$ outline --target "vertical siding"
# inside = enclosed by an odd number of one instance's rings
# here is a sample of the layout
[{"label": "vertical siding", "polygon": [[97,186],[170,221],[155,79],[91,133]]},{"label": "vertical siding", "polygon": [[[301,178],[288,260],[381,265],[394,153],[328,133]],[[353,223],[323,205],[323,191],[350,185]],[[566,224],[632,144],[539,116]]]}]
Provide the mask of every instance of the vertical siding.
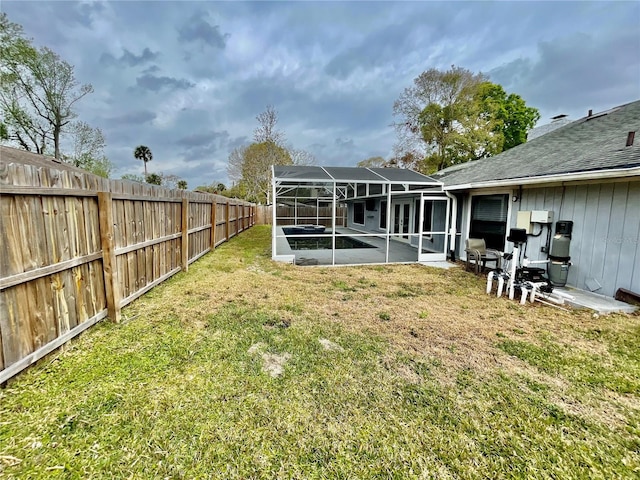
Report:
[{"label": "vertical siding", "polygon": [[[639,181],[560,187],[524,189],[520,205],[512,210],[511,225],[516,225],[517,210],[550,210],[554,212],[552,230],[555,234],[555,222],[559,220],[570,220],[574,222],[573,232],[570,250],[572,265],[569,271],[568,283],[579,288],[587,289],[586,282],[592,279],[598,282],[602,287],[596,293],[613,296],[618,288],[624,288],[640,293],[640,186]],[[530,237],[527,247],[527,254],[530,260],[544,260],[547,256],[539,250],[545,244],[548,227],[543,227],[541,235],[537,237]],[[541,231],[540,225],[535,225],[533,234]]]}]

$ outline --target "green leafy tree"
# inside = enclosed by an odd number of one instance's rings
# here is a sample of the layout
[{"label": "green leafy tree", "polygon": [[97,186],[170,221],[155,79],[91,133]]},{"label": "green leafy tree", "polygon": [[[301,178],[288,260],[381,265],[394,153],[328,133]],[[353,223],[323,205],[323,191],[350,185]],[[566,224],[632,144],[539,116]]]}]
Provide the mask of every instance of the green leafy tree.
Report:
[{"label": "green leafy tree", "polygon": [[540,118],[539,112],[536,108],[528,107],[523,99],[515,93],[507,94],[502,85],[486,82],[479,86],[478,96],[482,106],[482,110],[493,117],[496,122],[494,131],[502,136],[503,144],[502,151],[526,142],[528,131],[532,129]]},{"label": "green leafy tree", "polygon": [[151,173],[145,176],[146,183],[161,186],[163,182],[162,176],[159,174],[155,173]]},{"label": "green leafy tree", "polygon": [[254,141],[251,145],[238,147],[230,153],[227,171],[230,179],[234,182],[235,191],[226,193],[239,193],[243,195],[238,197],[259,203],[269,203],[271,191],[271,165],[292,165],[293,161],[291,154],[282,144],[285,135],[276,129],[278,118],[277,112],[274,107],[269,105],[266,110],[257,116],[258,125],[254,131]]},{"label": "green leafy tree", "polygon": [[232,186],[222,191],[214,192],[229,198],[233,198],[248,199],[248,194],[245,183],[240,182],[240,183],[232,185]]},{"label": "green leafy tree", "polygon": [[73,164],[96,175],[106,178],[109,178],[114,165],[107,157],[103,155],[99,157],[92,157],[86,154],[74,160]]},{"label": "green leafy tree", "polygon": [[269,203],[271,194],[271,165],[292,165],[293,162],[289,153],[286,149],[271,142],[264,142],[251,144],[245,151],[241,170],[242,172],[242,183],[246,189],[247,195],[246,199],[259,203]]},{"label": "green leafy tree", "polygon": [[37,57],[38,52],[25,37],[21,26],[10,21],[5,13],[0,13],[0,108],[2,115],[3,134],[1,139],[15,142],[23,149],[43,154],[51,137],[51,127],[41,116],[33,116],[26,101],[26,96],[22,84],[22,77],[29,78],[29,73],[25,64]]},{"label": "green leafy tree", "polygon": [[205,192],[213,194],[222,194],[228,188],[221,182],[217,182],[215,181],[211,183],[212,184],[199,186],[194,190],[198,191]]},{"label": "green leafy tree", "polygon": [[475,74],[463,68],[452,66],[450,70],[442,71],[432,68],[419,75],[414,81],[414,85],[405,89],[394,105],[394,114],[402,119],[395,124],[399,137],[396,159],[406,158],[414,162],[418,170],[428,173],[456,164],[494,155],[526,138],[526,132],[537,120],[537,110],[527,107],[518,95],[508,96],[501,86],[493,84],[481,73]]},{"label": "green leafy tree", "polygon": [[64,157],[64,160],[76,166],[84,169],[102,177],[109,178],[113,166],[109,159],[104,155],[104,149],[106,145],[103,133],[99,128],[93,128],[85,122],[79,121],[72,124],[70,132],[73,148],[71,155]]},{"label": "green leafy tree", "polygon": [[315,157],[309,152],[284,146],[284,133],[276,129],[278,118],[277,113],[273,106],[267,106],[266,110],[257,116],[258,126],[254,131],[254,142],[250,145],[237,147],[229,154],[227,172],[234,185],[225,195],[241,198],[260,203],[269,203],[271,195],[271,165],[310,165],[315,163]]},{"label": "green leafy tree", "polygon": [[135,158],[144,162],[144,178],[147,178],[148,175],[147,170],[147,163],[153,159],[152,151],[146,145],[140,145],[135,148],[134,153]]},{"label": "green leafy tree", "polygon": [[0,102],[6,121],[10,126],[17,141],[23,147],[34,147],[38,153],[43,153],[47,143],[52,140],[55,158],[62,159],[61,138],[65,127],[76,117],[75,104],[89,93],[93,92],[93,87],[89,84],[80,85],[75,77],[74,68],[46,46],[36,50],[22,35],[22,28],[9,21],[5,14],[0,20],[0,37],[4,38],[14,35],[19,35],[0,50],[0,91]]},{"label": "green leafy tree", "polygon": [[174,189],[178,188],[178,182],[180,181],[180,177],[174,174],[167,174],[161,173],[159,174],[162,179],[162,185],[170,189]]},{"label": "green leafy tree", "polygon": [[141,175],[135,174],[125,174],[120,177],[124,180],[127,180],[141,183],[145,183],[145,179]]},{"label": "green leafy tree", "polygon": [[177,188],[179,189],[186,190],[188,185],[186,180],[182,179],[177,181]]}]

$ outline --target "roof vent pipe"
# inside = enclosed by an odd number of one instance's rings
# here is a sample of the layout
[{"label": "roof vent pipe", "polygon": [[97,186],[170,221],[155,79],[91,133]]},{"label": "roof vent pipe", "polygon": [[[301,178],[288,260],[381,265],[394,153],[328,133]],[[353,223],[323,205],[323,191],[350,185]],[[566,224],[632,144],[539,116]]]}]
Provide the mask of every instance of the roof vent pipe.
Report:
[{"label": "roof vent pipe", "polygon": [[626,144],[627,147],[632,146],[634,141],[635,135],[635,131],[629,131],[628,134]]},{"label": "roof vent pipe", "polygon": [[593,110],[591,109],[589,109],[588,113],[588,117],[591,117],[593,114]]}]

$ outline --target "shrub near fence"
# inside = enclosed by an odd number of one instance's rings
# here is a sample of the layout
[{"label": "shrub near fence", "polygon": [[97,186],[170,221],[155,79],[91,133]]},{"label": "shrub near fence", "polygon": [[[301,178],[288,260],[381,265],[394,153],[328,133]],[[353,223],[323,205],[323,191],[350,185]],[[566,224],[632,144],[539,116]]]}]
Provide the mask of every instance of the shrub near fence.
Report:
[{"label": "shrub near fence", "polygon": [[188,265],[217,246],[255,223],[255,206],[239,200],[214,195],[167,189],[134,182],[103,179],[66,165],[58,164],[44,157],[0,146],[0,384],[105,317],[119,322],[121,308],[177,272],[188,269]]}]

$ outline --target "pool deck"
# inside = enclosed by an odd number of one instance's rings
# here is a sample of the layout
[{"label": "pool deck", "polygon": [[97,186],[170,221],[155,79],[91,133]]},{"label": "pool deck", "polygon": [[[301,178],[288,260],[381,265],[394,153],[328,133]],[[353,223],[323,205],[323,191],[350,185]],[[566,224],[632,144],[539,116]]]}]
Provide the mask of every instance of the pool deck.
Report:
[{"label": "pool deck", "polygon": [[[336,234],[345,234],[376,247],[374,248],[335,249],[335,265],[387,264],[385,254],[386,240],[377,236],[367,236],[361,232],[343,227],[336,227]],[[277,256],[282,256],[286,259],[292,256],[295,258],[294,262],[303,265],[332,265],[332,250],[292,250],[285,237],[276,237],[276,244]],[[418,259],[418,251],[416,247],[404,242],[396,240],[389,240],[389,263],[416,263]],[[432,262],[421,262],[427,264]]]}]

